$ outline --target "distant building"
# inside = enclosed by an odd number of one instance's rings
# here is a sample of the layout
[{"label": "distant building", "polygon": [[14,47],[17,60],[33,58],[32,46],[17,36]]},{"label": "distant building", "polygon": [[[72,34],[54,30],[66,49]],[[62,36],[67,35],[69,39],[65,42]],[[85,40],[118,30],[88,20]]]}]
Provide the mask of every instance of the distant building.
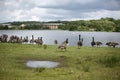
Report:
[{"label": "distant building", "polygon": [[58,29],[59,26],[63,24],[61,23],[43,23],[43,27],[46,27],[53,30],[54,29]]},{"label": "distant building", "polygon": [[23,28],[27,25],[24,24],[21,24],[20,27]]}]

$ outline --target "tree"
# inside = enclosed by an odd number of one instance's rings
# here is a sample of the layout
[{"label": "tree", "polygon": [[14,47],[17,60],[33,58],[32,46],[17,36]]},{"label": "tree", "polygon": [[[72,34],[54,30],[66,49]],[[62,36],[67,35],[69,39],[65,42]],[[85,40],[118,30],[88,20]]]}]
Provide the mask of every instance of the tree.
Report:
[{"label": "tree", "polygon": [[8,30],[9,29],[7,25],[0,25],[0,30]]},{"label": "tree", "polygon": [[115,23],[115,32],[120,32],[120,19],[118,20],[116,20]]},{"label": "tree", "polygon": [[112,21],[112,22],[116,20],[113,18],[105,17],[107,18],[101,18],[101,20],[106,21]]},{"label": "tree", "polygon": [[72,25],[70,26],[69,24],[70,28],[69,26],[69,31],[72,31],[77,30],[77,26],[76,25]]}]

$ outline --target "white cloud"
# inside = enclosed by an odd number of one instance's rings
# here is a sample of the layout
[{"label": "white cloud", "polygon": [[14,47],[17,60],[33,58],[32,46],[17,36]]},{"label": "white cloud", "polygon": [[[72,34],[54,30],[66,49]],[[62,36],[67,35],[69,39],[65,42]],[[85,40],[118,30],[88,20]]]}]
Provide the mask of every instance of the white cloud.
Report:
[{"label": "white cloud", "polygon": [[120,19],[120,11],[116,11],[104,10],[98,10],[100,11],[90,12],[83,13],[86,17],[86,19],[99,19],[103,17],[112,17],[116,19]]},{"label": "white cloud", "polygon": [[57,0],[0,0],[0,22],[17,21],[35,21],[40,21],[57,20],[70,20],[87,19],[98,19],[104,17],[112,17],[116,19],[120,19],[120,5],[118,5],[120,2],[119,0],[73,0],[63,0],[65,1]]},{"label": "white cloud", "polygon": [[48,11],[44,8],[40,8],[36,7],[32,9],[29,11],[29,12],[34,15],[39,15],[44,16],[48,15],[47,12]]},{"label": "white cloud", "polygon": [[53,1],[55,0],[34,0],[34,3],[37,5],[45,6],[47,5],[54,4],[52,5],[56,4],[56,1],[58,0]]},{"label": "white cloud", "polygon": [[98,0],[74,0],[77,2],[81,4],[85,4],[92,3]]},{"label": "white cloud", "polygon": [[39,21],[39,17],[35,16],[31,16],[30,22],[31,21]]},{"label": "white cloud", "polygon": [[13,11],[11,15],[12,17],[11,18],[15,21],[19,21],[21,19],[22,15],[21,14],[22,10],[16,10],[14,11]]}]

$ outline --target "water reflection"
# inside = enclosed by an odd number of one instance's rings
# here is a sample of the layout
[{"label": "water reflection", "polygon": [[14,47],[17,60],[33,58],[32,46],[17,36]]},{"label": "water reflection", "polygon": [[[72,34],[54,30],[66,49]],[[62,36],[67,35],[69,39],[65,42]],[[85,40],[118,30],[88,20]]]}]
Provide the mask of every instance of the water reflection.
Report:
[{"label": "water reflection", "polygon": [[54,68],[58,66],[60,64],[58,62],[48,61],[29,61],[25,64],[29,67],[34,68]]}]

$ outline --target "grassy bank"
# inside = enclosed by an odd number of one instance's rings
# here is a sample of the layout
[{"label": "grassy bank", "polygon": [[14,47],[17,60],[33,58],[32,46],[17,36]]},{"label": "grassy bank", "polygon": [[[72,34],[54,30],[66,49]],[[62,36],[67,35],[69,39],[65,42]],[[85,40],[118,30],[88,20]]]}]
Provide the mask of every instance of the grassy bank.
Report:
[{"label": "grassy bank", "polygon": [[[99,48],[93,47],[95,48],[89,47],[83,47],[80,49],[76,48],[78,47],[69,46],[67,49],[67,51],[62,51],[57,48],[57,46],[48,46],[47,49],[43,49],[41,46],[36,45],[20,44],[16,44],[0,43],[0,80],[120,80],[120,48]],[[28,60],[47,60],[60,62],[60,65],[56,68],[51,69],[43,68],[39,68],[35,69],[27,67],[25,64]]]}]

